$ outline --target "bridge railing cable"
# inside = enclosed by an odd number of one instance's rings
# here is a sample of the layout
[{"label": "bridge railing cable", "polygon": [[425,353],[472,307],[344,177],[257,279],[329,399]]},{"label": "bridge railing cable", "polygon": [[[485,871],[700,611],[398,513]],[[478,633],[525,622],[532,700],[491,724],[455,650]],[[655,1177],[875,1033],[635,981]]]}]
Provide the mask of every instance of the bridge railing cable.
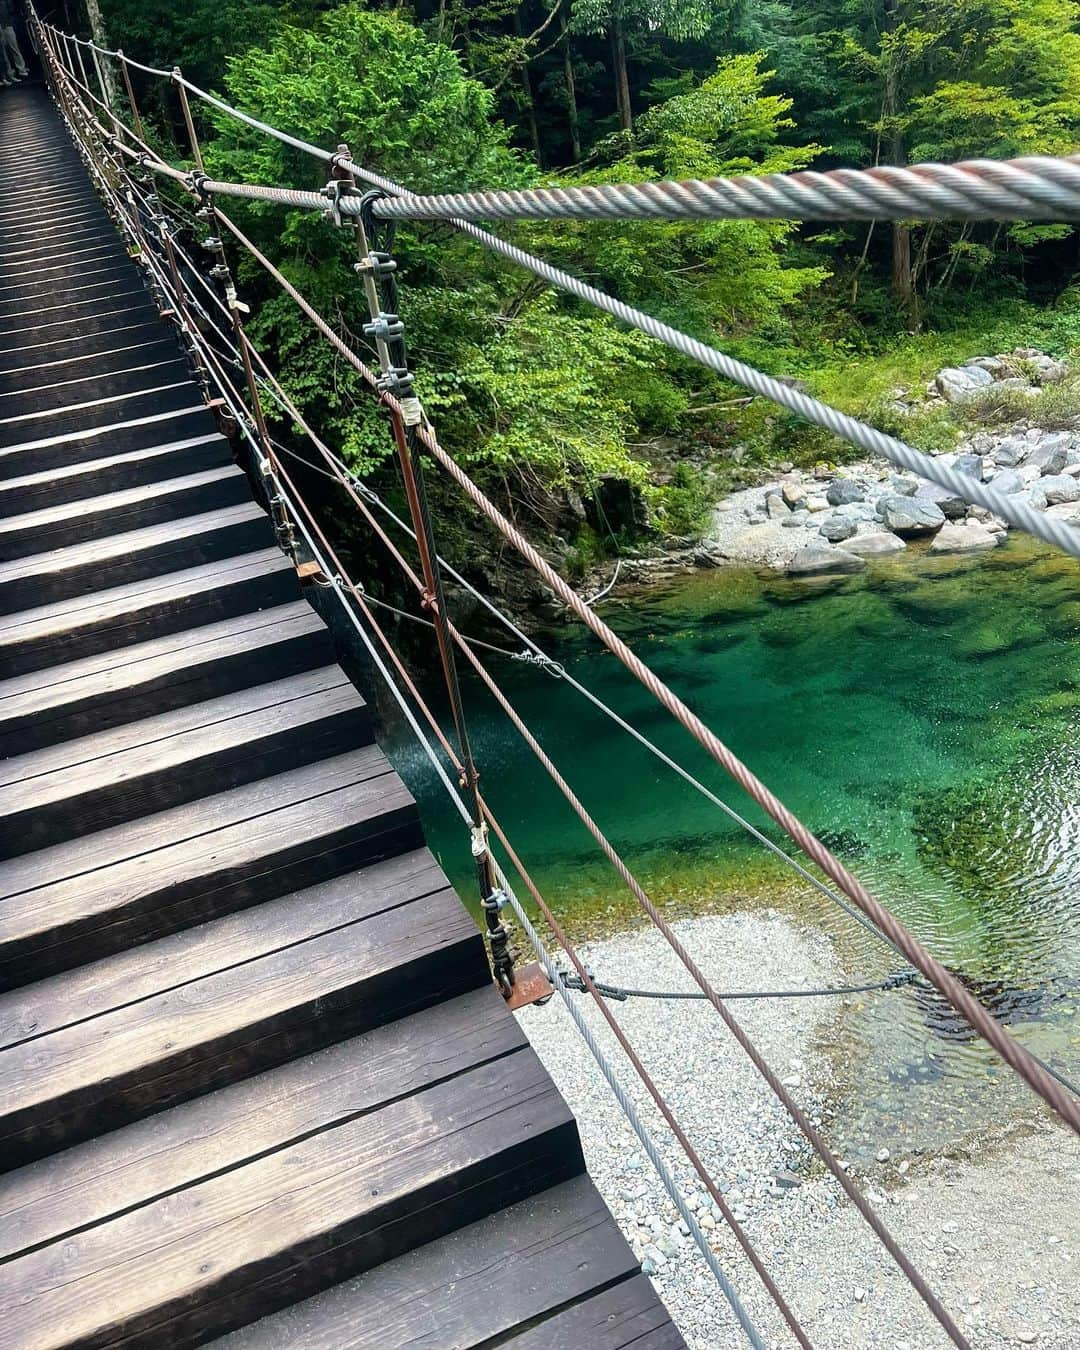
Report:
[{"label": "bridge railing cable", "polygon": [[[875,925],[889,936],[908,959],[1072,1127],[1080,1132],[1080,1105],[1061,1091],[1052,1078],[904,928],[722,743],[635,655],[564,582],[443,449],[425,419],[415,432],[438,462],[554,592],[675,716],[689,733],[702,745],[800,846]],[[711,354],[723,366],[733,365],[748,379],[765,382],[762,391],[790,404],[808,404],[824,417],[853,421],[801,393],[748,368],[636,311],[630,311],[649,324]],[[521,255],[527,265],[570,281],[617,310],[628,308],[541,262],[462,220],[461,229]],[[942,484],[977,498],[989,491],[994,500],[1002,496],[985,485],[929,460]],[[344,155],[332,156],[341,171],[375,184],[380,190],[404,195],[405,188],[365,169]],[[1072,552],[1080,549],[1079,534],[1064,523],[1042,517],[1029,506],[1009,503],[1012,510],[1033,517],[1036,526],[1063,535]],[[928,457],[855,422],[871,439],[879,438],[922,461]],[[339,208],[361,209],[348,194],[348,184],[337,183],[334,196]],[[378,380],[368,366],[354,357],[355,366],[373,386]],[[399,419],[402,411],[392,394],[384,393],[383,401]],[[209,181],[201,177],[196,190],[205,195],[212,191]],[[144,159],[151,171],[157,166]]]},{"label": "bridge railing cable", "polygon": [[[679,699],[650,672],[607,626],[546,564],[528,543],[443,450],[425,418],[412,420],[417,436],[442,467],[482,512],[538,572],[549,586],[610,650],[612,650],[699,742],[800,845],[854,902],[858,909],[911,963],[936,985],[958,1012],[965,1016],[1031,1085],[1076,1128],[1075,1103],[1065,1099],[1045,1072],[1041,1078],[1038,1065],[970,995],[920,945],[887,910],[872,898],[823,846]],[[447,622],[448,633],[589,829],[642,907],[662,933],[755,1065],[904,1271],[931,1311],[958,1346],[966,1343],[955,1325],[830,1154],[823,1143],[723,1004],[624,863],[581,804],[459,631]],[[112,132],[98,120],[85,98],[90,91],[58,57],[56,47],[50,48],[52,64],[61,68],[52,72],[64,85],[70,111],[81,122],[84,145],[91,160],[94,156],[90,142],[95,135],[99,142],[98,153],[108,158],[109,172],[97,175],[105,193],[112,191],[109,175],[120,175],[124,159],[135,157],[115,130]],[[403,567],[409,579],[424,595],[426,604],[432,607],[430,579],[422,580],[391,543],[346,475],[341,475],[342,485]],[[483,817],[498,835],[557,937],[561,932],[554,917],[543,903],[479,794],[475,794]],[[168,239],[163,240],[170,262],[170,270],[158,260],[156,283],[166,290],[177,288]],[[201,174],[185,183],[203,202],[214,195],[217,186]],[[577,970],[618,1036],[618,1030],[606,1009],[606,1003],[585,970]],[[382,401],[400,421],[405,410],[400,401],[383,388]],[[378,385],[375,373],[355,354],[350,353],[353,364],[372,385]],[[338,167],[370,181],[376,177],[338,156]],[[293,407],[291,414],[317,448],[324,449]],[[777,1303],[802,1344],[807,1344],[782,1301]],[[258,356],[238,329],[241,356]],[[141,165],[156,173],[160,165],[144,153],[138,155]],[[346,204],[351,215],[352,201],[347,193],[335,192],[335,206]],[[461,772],[462,765],[439,732],[449,757]],[[315,519],[302,501],[299,504],[311,526],[318,530]],[[290,483],[281,463],[274,465],[281,482]],[[293,204],[292,197],[322,195],[288,193],[285,204]],[[215,369],[215,380],[222,377],[221,366],[206,358]],[[353,586],[351,599],[362,604],[361,593]],[[128,228],[138,233],[139,223],[128,218]],[[239,243],[246,243],[241,233],[229,224]],[[292,403],[274,380],[278,394],[284,396],[287,406]],[[369,214],[377,204],[369,197],[366,204]],[[259,357],[264,377],[273,378]],[[116,194],[117,210],[124,215],[124,208]],[[474,228],[464,221],[460,225],[472,234]],[[368,621],[374,622],[370,610],[364,607]],[[185,179],[173,169],[169,176]],[[257,404],[258,392],[249,388]],[[713,1196],[726,1209],[718,1193]],[[764,1280],[767,1274],[755,1265]],[[333,330],[326,325],[328,337]],[[656,1103],[665,1111],[662,1101]]]}]

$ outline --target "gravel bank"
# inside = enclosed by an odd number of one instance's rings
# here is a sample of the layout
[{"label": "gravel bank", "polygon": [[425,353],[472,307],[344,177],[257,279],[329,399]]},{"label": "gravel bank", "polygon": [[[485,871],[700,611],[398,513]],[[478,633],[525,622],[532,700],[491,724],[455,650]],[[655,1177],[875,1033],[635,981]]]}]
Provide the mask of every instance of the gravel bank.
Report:
[{"label": "gravel bank", "polygon": [[[635,1000],[615,1005],[617,1015],[644,1059],[817,1347],[877,1347],[916,1350],[950,1344],[863,1222],[841,1201],[839,1188],[810,1158],[795,1130],[710,1009],[699,1004]],[[1065,1130],[1045,1123],[1039,1130],[1001,1124],[993,1141],[981,1140],[965,1157],[909,1160],[881,1153],[861,1184],[886,1215],[888,1224],[978,1350],[1028,1344],[1065,1350],[1080,1346],[1080,1304],[1076,1292],[1080,1150]],[[678,1218],[561,1004],[519,1013],[521,1023],[579,1119],[588,1168],[692,1349],[708,1350],[745,1344],[692,1242],[679,1231]],[[828,940],[770,912],[691,919],[675,925],[718,989],[806,987],[845,982]],[[737,1002],[738,1018],[814,1120],[825,1120],[853,1065],[830,1062],[829,1044],[844,1010],[839,999]],[[628,1069],[619,1071],[701,1220],[768,1344],[786,1347],[795,1343]],[[617,935],[584,949],[600,979],[644,987],[692,987],[658,933]],[[579,1002],[616,1064],[620,1054],[588,999]]]}]

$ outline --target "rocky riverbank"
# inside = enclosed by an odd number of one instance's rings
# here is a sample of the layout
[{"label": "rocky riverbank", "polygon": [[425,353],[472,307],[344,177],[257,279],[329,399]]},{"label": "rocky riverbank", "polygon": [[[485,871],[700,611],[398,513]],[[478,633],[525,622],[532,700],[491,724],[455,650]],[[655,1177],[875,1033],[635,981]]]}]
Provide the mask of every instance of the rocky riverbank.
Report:
[{"label": "rocky riverbank", "polygon": [[[809,1155],[799,1135],[709,1008],[695,1003],[633,1000],[617,1005],[618,1015],[717,1182],[817,1346],[920,1350],[949,1344],[874,1237]],[[1068,1133],[1043,1121],[1037,1128],[998,1122],[990,1134],[939,1157],[902,1157],[883,1144],[870,1161],[848,1167],[978,1350],[1021,1345],[1066,1350],[1080,1343],[1080,1315],[1073,1293],[1080,1149]],[[556,1001],[519,1015],[526,1031],[578,1117],[589,1170],[693,1350],[719,1350],[744,1343],[714,1283],[564,1010]],[[758,987],[804,987],[838,981],[841,967],[829,941],[768,911],[685,920],[676,927],[719,989],[746,988],[749,968]],[[846,1011],[841,999],[739,1002],[737,1017],[815,1123],[825,1122],[858,1066],[835,1057],[836,1034]],[[769,1346],[795,1343],[632,1074],[619,1072]],[[602,979],[642,987],[687,988],[686,976],[654,933],[634,933],[595,943],[586,950],[588,961]],[[583,995],[580,1008],[617,1063],[619,1051]]]},{"label": "rocky riverbank", "polygon": [[[867,559],[897,553],[914,544],[924,544],[931,554],[979,552],[1004,543],[1009,524],[927,479],[894,471],[883,459],[853,463],[837,471],[823,464],[808,472],[789,466],[764,483],[730,496],[718,505],[703,545],[704,553],[717,563],[769,566],[797,575],[855,572],[867,567]],[[1070,431],[1048,431],[1022,418],[1000,433],[980,432],[937,460],[1051,516],[1080,525],[1080,435]],[[1064,377],[1066,367],[1041,353],[1023,348],[1009,355],[973,358],[965,366],[940,370],[919,404],[961,405],[1006,391],[1037,397],[1044,387]],[[897,408],[908,413],[916,406],[903,391],[897,391]]]}]

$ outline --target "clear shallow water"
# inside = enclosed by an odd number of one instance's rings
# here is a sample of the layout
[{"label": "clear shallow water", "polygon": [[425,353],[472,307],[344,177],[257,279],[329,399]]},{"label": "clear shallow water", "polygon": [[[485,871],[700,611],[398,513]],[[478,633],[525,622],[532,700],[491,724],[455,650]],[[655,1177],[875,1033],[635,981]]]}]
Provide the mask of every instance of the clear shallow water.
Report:
[{"label": "clear shallow water", "polygon": [[[970,560],[905,557],[860,576],[818,585],[723,571],[701,573],[604,608],[605,617],[658,672],[937,954],[998,1003],[1017,1037],[1077,1079],[1080,1073],[1080,564],[1017,540],[993,556]],[[896,957],[792,874],[565,685],[540,672],[491,657],[492,667],[517,707],[656,900],[677,913],[738,903],[773,903],[834,937],[848,977],[875,979],[900,965]],[[844,1148],[939,1148],[1005,1112],[1030,1110],[1028,1095],[984,1046],[955,1036],[948,1018],[909,991],[871,996],[845,1016],[840,1056],[854,1068],[851,1088],[831,1129]],[[578,938],[630,911],[613,873],[508,723],[480,689],[467,689],[472,735],[486,793],[545,893]],[[638,684],[586,634],[561,632],[544,641],[553,656],[774,838],[780,835]],[[431,842],[464,896],[473,886],[463,835],[418,750],[391,728],[394,757],[420,800]]]}]

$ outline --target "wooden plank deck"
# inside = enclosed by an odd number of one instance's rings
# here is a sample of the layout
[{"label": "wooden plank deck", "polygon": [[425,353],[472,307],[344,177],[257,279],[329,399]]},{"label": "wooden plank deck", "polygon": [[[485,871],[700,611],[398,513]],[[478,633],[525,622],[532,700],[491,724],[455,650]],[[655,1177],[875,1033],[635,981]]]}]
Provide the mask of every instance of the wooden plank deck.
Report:
[{"label": "wooden plank deck", "polygon": [[669,1350],[684,1345],[585,1173],[575,1122],[490,981],[481,935],[425,846],[413,798],[374,742],[372,722],[250,490],[41,89],[18,88],[0,96],[0,170],[11,191],[0,203],[0,927],[0,1340],[5,1350],[221,1345],[229,1350],[421,1346]]}]

